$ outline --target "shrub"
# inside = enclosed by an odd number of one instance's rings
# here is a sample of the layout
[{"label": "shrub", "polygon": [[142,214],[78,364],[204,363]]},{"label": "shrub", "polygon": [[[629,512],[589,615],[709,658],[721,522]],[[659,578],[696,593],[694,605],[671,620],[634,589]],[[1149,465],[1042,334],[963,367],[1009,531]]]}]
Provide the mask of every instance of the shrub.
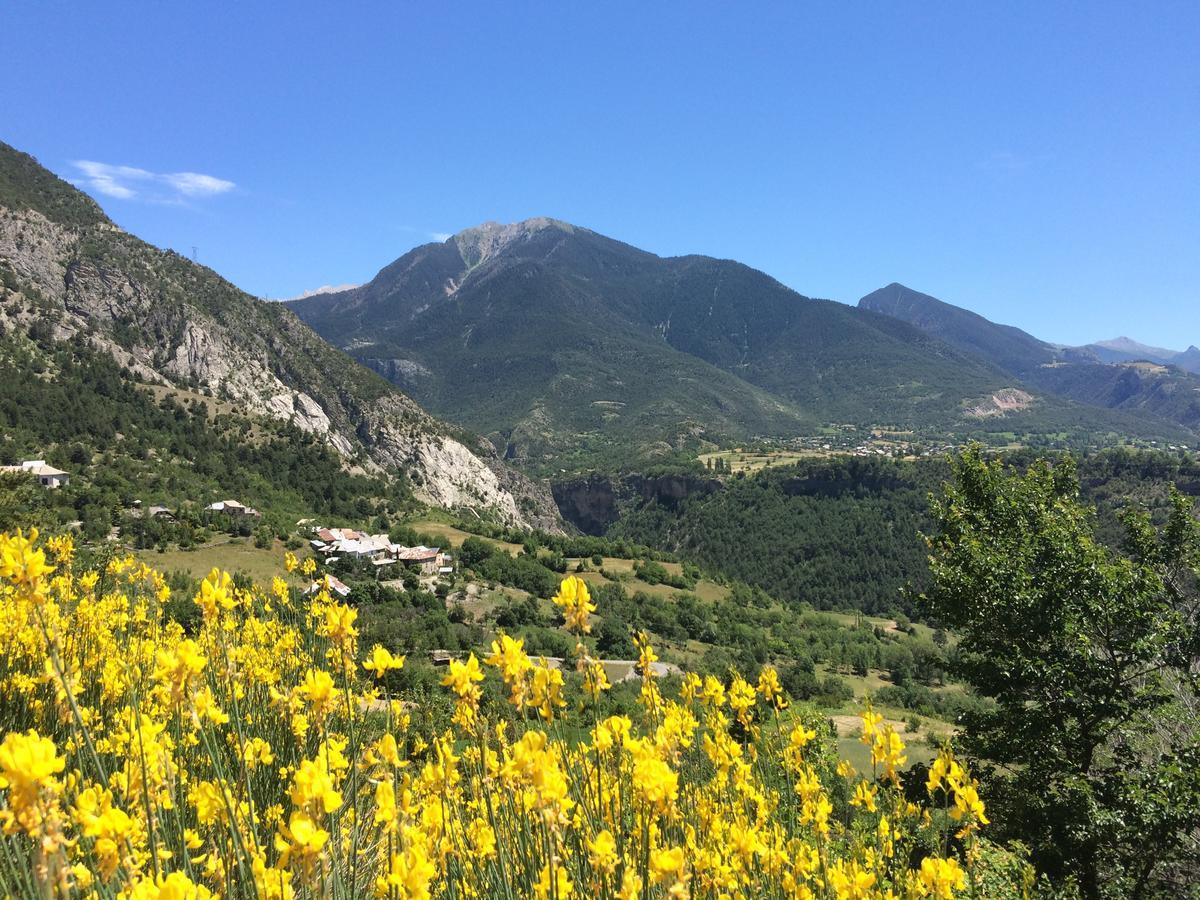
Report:
[{"label": "shrub", "polygon": [[[571,676],[531,660],[520,641],[501,635],[484,663],[468,652],[438,670],[406,662],[381,646],[359,652],[356,611],[323,592],[305,598],[283,577],[264,590],[214,571],[192,598],[199,617],[193,637],[163,615],[170,590],[164,577],[130,558],[114,559],[103,572],[72,571],[69,539],[49,541],[0,535],[0,665],[6,689],[0,696],[0,802],[4,803],[0,892],[18,898],[91,891],[100,896],[428,897],[712,896],[775,896],[857,896],[872,892],[945,897],[965,889],[981,859],[995,859],[996,897],[1027,881],[1021,858],[995,851],[978,833],[987,816],[969,774],[947,749],[934,763],[920,806],[909,803],[901,788],[904,742],[868,708],[863,715],[863,741],[871,752],[872,772],[836,767],[828,725],[805,707],[788,707],[773,670],[765,668],[756,683],[687,675],[671,694],[654,677],[655,654],[643,634],[637,640],[641,689],[629,716],[598,717],[608,678],[584,649]],[[552,632],[568,647],[585,635],[594,606],[582,584],[569,578],[554,599],[577,633]],[[592,713],[574,737],[563,733],[561,716],[571,706]],[[403,700],[387,692],[404,684]]]}]

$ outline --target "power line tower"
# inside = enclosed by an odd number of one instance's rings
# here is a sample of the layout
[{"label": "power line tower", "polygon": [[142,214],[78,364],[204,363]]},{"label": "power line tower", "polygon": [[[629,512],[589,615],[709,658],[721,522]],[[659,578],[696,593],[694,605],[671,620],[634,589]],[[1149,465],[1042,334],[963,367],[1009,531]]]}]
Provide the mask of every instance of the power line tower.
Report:
[{"label": "power line tower", "polygon": [[191,248],[192,250],[192,258],[193,262],[197,262],[197,248],[194,244]]}]

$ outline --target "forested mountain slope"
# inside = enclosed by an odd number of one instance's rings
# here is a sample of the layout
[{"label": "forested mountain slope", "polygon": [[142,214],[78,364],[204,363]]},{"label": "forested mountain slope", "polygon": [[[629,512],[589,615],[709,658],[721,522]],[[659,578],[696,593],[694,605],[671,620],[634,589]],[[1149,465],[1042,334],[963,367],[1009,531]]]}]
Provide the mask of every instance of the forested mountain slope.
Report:
[{"label": "forested mountain slope", "polygon": [[571,445],[613,443],[634,454],[706,439],[720,441],[755,435],[787,436],[823,422],[895,423],[955,429],[977,427],[977,409],[993,409],[993,397],[1016,384],[1010,375],[888,316],[804,297],[762,273],[736,262],[699,256],[662,258],[585,229],[546,218],[509,225],[487,224],[408,252],[360,288],[293,301],[292,308],[327,339],[392,379],[440,414],[492,435],[512,455],[535,460],[558,457]]},{"label": "forested mountain slope", "polygon": [[[1200,430],[1200,377],[1186,370],[1195,348],[1177,355],[1127,341],[1065,349],[1042,341],[1018,329],[994,323],[981,316],[895,283],[861,298],[859,307],[893,316],[990,363],[1043,393],[1099,408],[1135,414],[1145,422],[1160,421],[1195,431]],[[1165,354],[1179,360],[1179,365],[1161,356]],[[1189,437],[1177,435],[1171,439],[1185,441]]]},{"label": "forested mountain slope", "polygon": [[[626,503],[607,535],[669,550],[709,570],[756,585],[784,602],[808,602],[819,608],[921,614],[905,597],[905,587],[922,588],[928,576],[924,534],[930,534],[929,495],[938,493],[951,472],[944,459],[897,461],[884,458],[843,456],[763,469],[755,475],[727,477],[720,489],[698,491],[678,502],[655,497]],[[1200,497],[1200,463],[1194,455],[1108,450],[1081,457],[1078,464],[1083,499],[1097,508],[1100,534],[1115,547],[1124,538],[1117,512],[1130,505],[1148,508],[1160,519],[1168,507],[1168,487],[1173,484],[1190,497]],[[1032,451],[1006,455],[1013,464],[1025,467],[1037,457]]]},{"label": "forested mountain slope", "polygon": [[546,456],[567,457],[581,449],[603,456],[610,449],[654,456],[702,439],[790,433],[816,424],[801,408],[673,347],[641,319],[629,315],[628,305],[639,300],[633,291],[617,307],[599,299],[596,288],[611,279],[636,274],[654,257],[547,219],[505,229],[487,226],[462,233],[447,242],[416,248],[359,289],[295,301],[291,307],[326,338],[396,382],[437,412],[489,435],[511,455],[535,462]]},{"label": "forested mountain slope", "polygon": [[239,417],[284,422],[334,449],[346,464],[377,473],[406,476],[418,496],[436,505],[479,507],[512,522],[553,524],[555,517],[549,493],[503,465],[484,443],[439,423],[386,381],[329,346],[283,306],[252,298],[212,272],[174,253],[152,247],[114,225],[90,199],[12,147],[0,143],[0,326],[9,342],[8,361],[15,371],[40,364],[42,377],[54,378],[59,370],[51,359],[56,344],[105,356],[146,385],[196,392],[235,405]]},{"label": "forested mountain slope", "polygon": [[975,313],[943,302],[929,295],[917,292],[897,283],[893,283],[861,298],[859,308],[884,314],[908,323],[943,341],[983,359],[1009,373],[1021,374],[1061,358],[1063,354],[1056,348],[1015,327],[994,323]]}]

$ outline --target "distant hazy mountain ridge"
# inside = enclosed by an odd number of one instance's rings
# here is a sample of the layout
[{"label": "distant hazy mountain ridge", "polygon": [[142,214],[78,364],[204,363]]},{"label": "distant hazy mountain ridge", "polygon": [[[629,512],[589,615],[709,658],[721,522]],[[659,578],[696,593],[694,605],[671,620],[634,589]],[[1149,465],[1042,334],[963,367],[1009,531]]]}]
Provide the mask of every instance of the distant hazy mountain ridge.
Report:
[{"label": "distant hazy mountain ridge", "polygon": [[977,314],[893,283],[860,299],[859,307],[891,315],[965,351],[973,353],[1043,392],[1100,408],[1150,415],[1193,430],[1200,429],[1200,379],[1189,371],[1189,363],[1200,362],[1200,352],[1194,346],[1182,354],[1145,346],[1124,337],[1076,348],[1054,346],[1013,327],[996,324]]},{"label": "distant hazy mountain ridge", "polygon": [[1145,345],[1127,337],[1119,337],[1111,340],[1101,341],[1086,345],[1085,349],[1091,351],[1101,361],[1109,363],[1148,361],[1177,366],[1193,373],[1200,373],[1200,349],[1193,345],[1184,351],[1177,351]]}]

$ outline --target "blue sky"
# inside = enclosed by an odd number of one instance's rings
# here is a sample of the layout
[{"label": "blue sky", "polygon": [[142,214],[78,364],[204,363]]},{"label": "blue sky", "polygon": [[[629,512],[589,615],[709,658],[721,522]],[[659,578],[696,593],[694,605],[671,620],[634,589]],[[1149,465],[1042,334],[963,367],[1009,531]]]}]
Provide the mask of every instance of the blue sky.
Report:
[{"label": "blue sky", "polygon": [[557,216],[664,255],[697,252],[745,261],[806,294],[849,302],[894,280],[1053,340],[1076,343],[1123,334],[1180,350],[1200,337],[1200,3],[809,4],[531,3],[234,4],[9,2],[3,10],[0,137],[90,190],[118,223],[154,243],[191,253],[251,293],[282,298],[322,285],[361,282],[413,245],[488,220]]}]

